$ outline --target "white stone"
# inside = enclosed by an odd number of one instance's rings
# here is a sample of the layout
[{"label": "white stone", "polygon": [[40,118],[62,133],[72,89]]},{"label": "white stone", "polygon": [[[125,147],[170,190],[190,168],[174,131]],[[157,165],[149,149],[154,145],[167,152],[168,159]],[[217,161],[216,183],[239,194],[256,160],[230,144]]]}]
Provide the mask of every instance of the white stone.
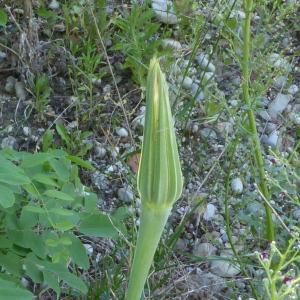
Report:
[{"label": "white stone", "polygon": [[193,255],[197,256],[204,257],[210,256],[216,254],[217,248],[212,245],[213,244],[207,243],[202,243],[196,242],[193,251]]},{"label": "white stone", "polygon": [[290,86],[288,90],[288,93],[292,95],[294,95],[299,91],[299,87],[296,85],[294,84]]},{"label": "white stone", "polygon": [[200,103],[201,102],[205,99],[205,95],[203,91],[201,89],[197,83],[193,83],[191,87],[191,92],[192,94],[195,98],[196,102]]},{"label": "white stone", "polygon": [[231,183],[231,187],[232,191],[236,194],[241,194],[243,191],[243,184],[241,179],[237,177],[238,178],[233,179]]},{"label": "white stone", "polygon": [[286,85],[287,81],[287,77],[282,75],[277,77],[274,80],[274,86],[279,89],[283,88]]},{"label": "white stone", "polygon": [[123,187],[118,190],[118,198],[122,201],[129,204],[130,203],[133,201],[134,197],[134,196],[130,188],[129,187],[125,188]]},{"label": "white stone", "polygon": [[105,148],[99,143],[97,143],[95,147],[95,157],[102,158],[104,158],[107,152]]},{"label": "white stone", "polygon": [[[240,273],[240,269],[237,265],[232,263],[228,260],[222,260],[221,258],[217,260],[214,260],[211,265],[211,272],[219,276],[224,277],[233,277],[239,274]],[[231,251],[222,250],[220,254],[221,257],[229,258],[229,260],[232,256],[232,255]]]},{"label": "white stone", "polygon": [[212,204],[207,204],[206,210],[205,211],[203,215],[204,220],[208,221],[214,218],[215,215],[217,210],[215,206]]},{"label": "white stone", "polygon": [[162,40],[162,46],[165,48],[171,48],[175,50],[181,50],[182,48],[182,47],[181,43],[175,40],[170,38],[167,38]]},{"label": "white stone", "polygon": [[216,69],[214,65],[212,64],[204,53],[201,53],[196,56],[196,60],[201,68],[205,70],[207,70],[214,73]]},{"label": "white stone", "polygon": [[15,90],[15,84],[17,80],[14,77],[10,76],[8,78],[7,76],[6,82],[4,88],[5,91],[10,94],[13,94]]},{"label": "white stone", "polygon": [[17,142],[16,140],[13,136],[9,136],[5,138],[4,137],[1,143],[1,145],[2,149],[6,149],[6,148],[10,149],[15,150],[17,146]]},{"label": "white stone", "polygon": [[183,88],[187,89],[191,89],[193,84],[193,82],[192,78],[191,78],[187,76],[183,78],[184,77],[180,76],[178,78],[178,83],[182,84],[180,83],[182,83]]},{"label": "white stone", "polygon": [[217,135],[215,131],[213,129],[209,128],[204,128],[200,130],[200,135],[205,138],[216,139],[217,139]]},{"label": "white stone", "polygon": [[271,117],[275,119],[276,119],[277,115],[282,113],[287,107],[289,102],[291,101],[292,97],[289,95],[279,93],[273,101],[269,104],[268,111]]},{"label": "white stone", "polygon": [[279,55],[278,53],[274,53],[270,55],[269,59],[269,63],[273,65],[274,68],[278,69],[282,69],[288,72],[291,71],[291,66],[287,60]]},{"label": "white stone", "polygon": [[166,24],[177,24],[179,21],[174,11],[173,2],[168,0],[153,0],[152,3],[152,7],[158,20]]},{"label": "white stone", "polygon": [[92,245],[88,244],[83,244],[83,245],[85,248],[88,255],[91,256],[93,253],[93,249]]},{"label": "white stone", "polygon": [[267,138],[262,140],[265,144],[273,148],[276,148],[278,142],[279,136],[279,132],[276,130],[272,132]]},{"label": "white stone", "polygon": [[117,135],[121,137],[127,137],[128,135],[128,131],[124,128],[118,128],[116,131]]},{"label": "white stone", "polygon": [[0,51],[0,62],[6,59],[7,58],[7,54],[4,52]]},{"label": "white stone", "polygon": [[264,121],[269,121],[271,120],[271,116],[269,114],[266,110],[259,110],[258,113],[262,119],[266,120]]},{"label": "white stone", "polygon": [[293,112],[289,114],[290,118],[295,125],[300,125],[300,113],[295,113]]},{"label": "white stone", "polygon": [[25,100],[27,95],[27,92],[23,83],[21,82],[16,82],[15,85],[15,91],[16,95],[19,100]]},{"label": "white stone", "polygon": [[54,0],[52,0],[48,6],[50,9],[54,10],[58,10],[60,7],[60,5],[58,1]]},{"label": "white stone", "polygon": [[28,127],[23,127],[23,132],[25,136],[30,136],[31,134],[31,129]]}]

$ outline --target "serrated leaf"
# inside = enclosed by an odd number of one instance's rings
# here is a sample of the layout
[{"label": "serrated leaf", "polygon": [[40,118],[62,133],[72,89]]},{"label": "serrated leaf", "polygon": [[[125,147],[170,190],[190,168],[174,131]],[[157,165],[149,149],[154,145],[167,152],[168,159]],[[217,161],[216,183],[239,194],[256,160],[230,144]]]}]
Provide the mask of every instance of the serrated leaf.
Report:
[{"label": "serrated leaf", "polygon": [[57,222],[53,224],[53,227],[58,230],[63,231],[67,231],[71,229],[75,226],[74,224],[66,220],[58,222]]},{"label": "serrated leaf", "polygon": [[73,216],[74,214],[74,212],[73,211],[61,208],[53,208],[48,211],[51,213],[53,213],[57,215],[64,216]]},{"label": "serrated leaf", "polygon": [[68,249],[70,253],[71,258],[72,258],[74,263],[78,265],[80,267],[84,269],[88,269],[89,267],[89,259],[85,248],[80,240],[76,236],[69,234],[66,233],[67,236],[71,238],[72,244]]},{"label": "serrated leaf", "polygon": [[3,185],[0,184],[0,205],[4,208],[8,208],[13,206],[15,201],[15,197],[13,192],[7,187]]},{"label": "serrated leaf", "polygon": [[24,207],[23,210],[24,210],[35,213],[42,214],[46,213],[45,209],[38,206],[37,206],[28,205]]},{"label": "serrated leaf", "polygon": [[74,198],[63,192],[56,190],[48,190],[43,194],[49,197],[58,199],[70,202],[74,201]]}]

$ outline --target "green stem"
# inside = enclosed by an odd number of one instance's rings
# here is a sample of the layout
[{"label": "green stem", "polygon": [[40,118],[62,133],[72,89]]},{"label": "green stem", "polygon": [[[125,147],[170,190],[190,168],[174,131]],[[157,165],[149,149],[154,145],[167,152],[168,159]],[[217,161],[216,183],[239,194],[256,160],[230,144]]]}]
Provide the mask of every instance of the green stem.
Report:
[{"label": "green stem", "polygon": [[127,294],[125,300],[140,300],[143,290],[154,256],[156,250],[164,228],[171,211],[171,208],[167,207],[162,208],[150,207],[142,204],[141,214],[140,225],[134,257],[132,266],[130,274],[129,284]]},{"label": "green stem", "polygon": [[[244,0],[244,8],[246,16],[243,31],[244,35],[243,52],[242,68],[243,82],[242,86],[243,94],[244,101],[248,108],[248,116],[251,135],[254,151],[256,166],[258,170],[259,176],[259,187],[262,193],[267,200],[270,200],[270,196],[267,185],[266,180],[264,166],[264,162],[257,130],[254,112],[251,103],[249,93],[249,78],[250,80],[249,72],[250,50],[250,28],[252,12],[253,0]],[[272,213],[270,208],[267,203],[264,203],[265,210],[266,214],[266,237],[269,241],[273,241],[275,239],[275,235],[273,223],[272,218]]]}]

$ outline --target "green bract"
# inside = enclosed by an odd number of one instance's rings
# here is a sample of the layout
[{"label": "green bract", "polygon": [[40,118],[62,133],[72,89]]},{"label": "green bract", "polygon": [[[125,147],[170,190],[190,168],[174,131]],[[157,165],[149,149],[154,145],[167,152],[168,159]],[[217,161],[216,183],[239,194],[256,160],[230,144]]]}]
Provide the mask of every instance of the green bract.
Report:
[{"label": "green bract", "polygon": [[147,81],[146,106],[146,114],[144,135],[140,165],[138,175],[138,188],[141,198],[142,205],[141,210],[141,216],[139,232],[130,276],[129,285],[126,297],[127,300],[139,300],[143,290],[156,249],[174,202],[181,196],[183,181],[173,123],[169,101],[168,89],[165,77],[160,68],[158,59],[154,58],[150,63],[149,72]]},{"label": "green bract", "polygon": [[165,77],[160,68],[158,59],[154,58],[150,63],[147,85],[146,100],[146,108],[145,127],[140,166],[138,174],[138,189],[143,203],[151,206],[155,205],[159,208],[163,206],[170,207],[181,196],[183,182],[179,157],[169,100],[168,88]]}]

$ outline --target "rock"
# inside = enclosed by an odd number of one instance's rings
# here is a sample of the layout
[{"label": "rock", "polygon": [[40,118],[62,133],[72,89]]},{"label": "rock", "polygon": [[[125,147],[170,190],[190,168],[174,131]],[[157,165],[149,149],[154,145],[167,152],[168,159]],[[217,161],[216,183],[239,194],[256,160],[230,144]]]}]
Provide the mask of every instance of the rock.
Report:
[{"label": "rock", "polygon": [[237,107],[239,105],[239,101],[235,99],[231,99],[230,101],[229,99],[229,104],[233,107]]},{"label": "rock", "polygon": [[128,131],[124,128],[118,128],[116,131],[117,135],[121,137],[128,137]]},{"label": "rock", "polygon": [[126,187],[128,188],[126,188],[123,187],[118,190],[118,196],[119,200],[121,200],[123,202],[128,203],[128,204],[132,202],[134,198],[134,196],[130,188]]},{"label": "rock", "polygon": [[178,239],[176,243],[175,248],[180,251],[184,251],[187,250],[187,243],[185,239]]},{"label": "rock", "polygon": [[28,137],[29,136],[31,135],[31,129],[28,127],[23,127],[23,134]]},{"label": "rock", "polygon": [[286,85],[287,81],[288,78],[285,76],[282,75],[277,77],[274,80],[274,85],[276,88],[281,89]]},{"label": "rock", "polygon": [[99,143],[97,141],[97,145],[96,143],[94,150],[95,154],[95,157],[100,158],[102,158],[100,159],[104,158],[107,152],[105,148]]},{"label": "rock", "polygon": [[0,51],[0,62],[4,61],[7,57],[7,54],[4,52]]},{"label": "rock", "polygon": [[193,83],[191,87],[191,92],[192,94],[195,98],[196,102],[201,102],[205,99],[205,95],[203,91],[200,89],[198,84],[194,83]]},{"label": "rock", "polygon": [[[211,264],[211,271],[212,273],[222,277],[233,277],[239,274],[240,273],[240,269],[237,265],[232,263],[228,260],[222,260],[222,258],[218,259],[220,260],[214,260]],[[220,257],[224,257],[229,259],[233,256],[231,251],[226,250],[222,250],[220,254]]]},{"label": "rock", "polygon": [[85,248],[88,255],[91,256],[93,253],[93,249],[92,245],[88,244],[83,244],[83,245]]},{"label": "rock", "polygon": [[[220,299],[220,294],[223,289],[227,287],[224,279],[210,272],[198,270],[196,274],[188,274],[187,278],[184,280],[185,288],[188,288],[189,299]],[[194,298],[189,298],[192,297]]]},{"label": "rock", "polygon": [[243,191],[243,184],[241,179],[237,177],[238,178],[233,179],[231,183],[231,188],[233,192],[233,193],[237,194],[241,194]]},{"label": "rock", "polygon": [[177,24],[179,21],[174,11],[174,9],[173,2],[168,0],[152,0],[152,7],[157,18],[160,22],[167,24]]},{"label": "rock", "polygon": [[27,92],[23,83],[19,81],[15,83],[15,89],[16,97],[20,100],[25,100],[27,95]]},{"label": "rock", "polygon": [[53,10],[58,10],[60,7],[60,5],[58,1],[57,0],[53,0],[49,3],[48,7]]},{"label": "rock", "polygon": [[200,130],[200,135],[204,138],[217,139],[217,135],[216,133],[213,129],[209,128],[204,128]]},{"label": "rock", "polygon": [[291,66],[287,60],[279,55],[278,53],[274,53],[270,55],[269,59],[269,63],[273,65],[274,68],[278,69],[282,69],[288,72],[292,71],[291,70]]},{"label": "rock", "polygon": [[289,114],[289,116],[292,122],[296,125],[300,125],[300,113],[295,113],[293,112]]},{"label": "rock", "polygon": [[271,120],[271,116],[269,114],[266,110],[259,110],[258,113],[261,118],[266,121],[270,121]]},{"label": "rock", "polygon": [[7,149],[7,148],[9,149],[16,150],[17,146],[17,142],[15,138],[13,136],[9,136],[5,138],[4,137],[1,143],[1,148],[3,149]]},{"label": "rock", "polygon": [[194,246],[193,253],[193,255],[197,256],[204,257],[210,256],[216,254],[217,248],[212,245],[213,244],[207,243],[199,243],[199,241],[197,241]]},{"label": "rock", "polygon": [[178,83],[180,84],[182,83],[183,88],[187,89],[191,89],[193,84],[193,82],[192,78],[191,78],[187,76],[183,78],[184,77],[180,76],[178,78]]},{"label": "rock", "polygon": [[288,93],[292,95],[294,95],[299,91],[299,87],[296,85],[295,84],[291,85],[288,89]]},{"label": "rock", "polygon": [[6,79],[6,82],[4,88],[5,92],[10,93],[8,94],[13,94],[15,91],[15,84],[17,80],[14,77],[10,76]]},{"label": "rock", "polygon": [[276,148],[278,142],[279,136],[279,132],[276,130],[272,132],[269,136],[262,138],[262,142],[267,145],[273,148]]},{"label": "rock", "polygon": [[215,215],[217,210],[215,206],[212,204],[207,204],[206,210],[205,211],[203,215],[204,220],[208,221],[214,218]]},{"label": "rock", "polygon": [[299,222],[300,218],[300,209],[298,208],[296,210],[295,208],[292,212],[292,215],[294,219],[298,222]]},{"label": "rock", "polygon": [[162,40],[162,46],[165,48],[171,48],[175,50],[177,50],[177,51],[182,49],[182,47],[181,43],[173,39],[167,38]]},{"label": "rock", "polygon": [[277,125],[271,122],[268,122],[266,128],[266,132],[269,134],[276,130],[277,129]]},{"label": "rock", "polygon": [[217,124],[217,129],[220,134],[224,137],[227,135],[225,134],[232,134],[233,132],[233,124],[230,122],[220,122],[218,123]]},{"label": "rock", "polygon": [[273,101],[269,104],[268,111],[270,115],[273,119],[276,119],[277,115],[283,112],[287,107],[289,102],[291,101],[292,97],[289,95],[279,93]]},{"label": "rock", "polygon": [[207,70],[213,73],[214,73],[216,69],[214,65],[212,64],[204,53],[201,53],[196,56],[196,60],[199,65],[202,69]]}]

